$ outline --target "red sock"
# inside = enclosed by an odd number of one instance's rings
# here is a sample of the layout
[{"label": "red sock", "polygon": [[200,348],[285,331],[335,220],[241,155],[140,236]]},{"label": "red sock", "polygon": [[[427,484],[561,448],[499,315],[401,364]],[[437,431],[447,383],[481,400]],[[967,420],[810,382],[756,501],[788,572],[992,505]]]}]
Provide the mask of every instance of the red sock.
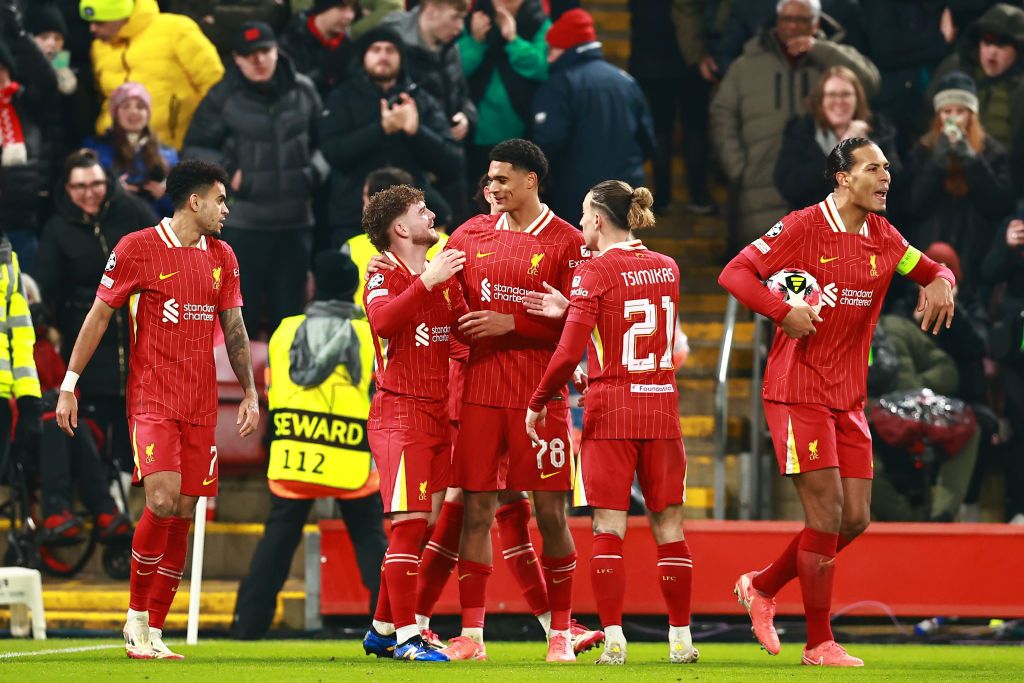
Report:
[{"label": "red sock", "polygon": [[801,534],[797,557],[797,565],[807,625],[807,645],[809,649],[825,641],[834,639],[830,625],[830,615],[831,599],[838,534],[824,532],[805,527]]},{"label": "red sock", "polygon": [[624,565],[622,554],[623,540],[611,533],[602,533],[594,536],[590,568],[592,585],[602,627],[621,626],[626,584]]},{"label": "red sock", "polygon": [[188,535],[191,522],[191,518],[172,517],[168,530],[166,546],[163,559],[159,564],[150,593],[149,608],[149,623],[151,627],[162,629],[182,577],[188,549]]},{"label": "red sock", "polygon": [[[755,576],[752,582],[753,587],[767,596],[774,596],[790,581],[797,577],[797,567],[796,558],[800,539],[802,534],[798,533],[775,562],[770,565]],[[854,541],[856,537],[850,538],[839,536],[836,550],[837,554]]]},{"label": "red sock", "polygon": [[542,561],[547,587],[551,616],[550,629],[564,631],[569,629],[571,615],[573,575],[576,567],[577,554],[573,552],[562,558],[543,557]]},{"label": "red sock", "polygon": [[396,628],[416,624],[415,615],[416,587],[418,578],[419,552],[427,525],[426,519],[410,519],[392,523],[388,549],[384,562],[384,567],[391,609],[392,621]]},{"label": "red sock", "polygon": [[530,537],[528,526],[531,515],[530,500],[521,499],[500,507],[496,514],[496,520],[503,551],[503,555],[534,615],[539,615],[549,611],[548,589]]},{"label": "red sock", "polygon": [[458,560],[458,556],[464,505],[445,501],[442,507],[433,532],[427,542],[422,554],[417,591],[416,614],[431,616],[437,601],[448,579]]},{"label": "red sock", "polygon": [[134,531],[132,542],[132,552],[130,586],[130,609],[138,611],[147,611],[149,604],[149,597],[158,566],[163,559],[172,518],[158,516],[146,507]]},{"label": "red sock", "polygon": [[690,620],[692,581],[692,557],[686,540],[658,545],[658,567],[661,580],[660,585],[667,606],[670,627],[689,626]]},{"label": "red sock", "polygon": [[492,566],[463,559],[459,559],[458,563],[459,583],[459,592],[462,616],[462,628],[483,628],[485,617],[485,601],[487,581],[493,570]]},{"label": "red sock", "polygon": [[[387,588],[387,579],[382,562],[380,573],[380,580],[378,598],[375,609],[373,619],[380,622],[387,623],[393,623],[390,603],[389,592]],[[387,557],[385,554],[385,562]]]}]

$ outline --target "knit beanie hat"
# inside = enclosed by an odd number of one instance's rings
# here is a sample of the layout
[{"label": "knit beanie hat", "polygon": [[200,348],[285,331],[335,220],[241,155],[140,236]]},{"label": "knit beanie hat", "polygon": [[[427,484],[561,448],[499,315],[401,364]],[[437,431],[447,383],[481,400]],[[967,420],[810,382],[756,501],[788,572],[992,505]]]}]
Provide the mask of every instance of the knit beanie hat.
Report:
[{"label": "knit beanie hat", "polygon": [[358,7],[358,6],[355,0],[315,0],[311,9],[311,14],[316,15],[335,7],[346,6]]},{"label": "knit beanie hat", "polygon": [[962,271],[959,257],[954,247],[947,243],[943,242],[934,242],[925,250],[925,255],[935,261],[948,267],[958,282],[961,280]]},{"label": "knit beanie hat", "polygon": [[971,77],[960,71],[951,71],[940,78],[937,84],[935,94],[933,98],[933,106],[936,111],[947,105],[956,104],[961,105],[978,114],[979,103],[976,84]]},{"label": "knit beanie hat", "polygon": [[326,250],[317,254],[314,258],[313,270],[314,282],[314,300],[351,300],[359,284],[359,271],[349,256],[336,250]]},{"label": "knit beanie hat", "polygon": [[67,37],[67,26],[60,12],[54,5],[41,2],[32,2],[26,7],[23,20],[25,29],[30,35],[37,36],[49,32],[54,32]]},{"label": "knit beanie hat", "polygon": [[147,109],[152,110],[152,99],[145,86],[137,82],[126,82],[114,90],[109,97],[108,106],[109,111],[112,117],[116,117],[116,113],[119,107],[131,98],[138,98],[143,101]]},{"label": "knit beanie hat", "polygon": [[551,48],[567,49],[596,40],[596,34],[592,17],[587,11],[580,8],[576,8],[565,12],[552,24],[546,36],[547,43]]},{"label": "knit beanie hat", "polygon": [[134,0],[80,0],[79,9],[81,18],[87,22],[104,22],[124,20],[130,17],[134,8]]},{"label": "knit beanie hat", "polygon": [[359,40],[359,60],[360,64],[366,52],[373,43],[380,42],[389,42],[395,45],[402,57],[401,62],[404,68],[404,44],[399,34],[393,29],[389,27],[377,26],[365,32]]}]

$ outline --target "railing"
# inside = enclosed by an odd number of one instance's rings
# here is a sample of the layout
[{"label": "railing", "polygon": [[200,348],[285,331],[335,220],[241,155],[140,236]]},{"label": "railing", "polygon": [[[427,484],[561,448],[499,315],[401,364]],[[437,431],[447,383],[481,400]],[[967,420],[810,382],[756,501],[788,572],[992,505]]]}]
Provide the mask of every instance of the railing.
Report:
[{"label": "railing", "polygon": [[[767,319],[755,314],[754,319],[751,391],[751,410],[749,451],[739,454],[740,481],[738,518],[746,520],[755,519],[770,519],[772,515],[771,491],[764,488],[771,480],[768,470],[771,462],[764,462],[761,456],[762,436],[762,416],[761,391],[765,336]],[[726,519],[726,457],[728,453],[729,396],[728,387],[729,368],[734,341],[738,301],[729,295],[723,320],[723,330],[715,376],[714,415],[715,426],[714,439],[714,502],[713,513],[716,520]]]}]

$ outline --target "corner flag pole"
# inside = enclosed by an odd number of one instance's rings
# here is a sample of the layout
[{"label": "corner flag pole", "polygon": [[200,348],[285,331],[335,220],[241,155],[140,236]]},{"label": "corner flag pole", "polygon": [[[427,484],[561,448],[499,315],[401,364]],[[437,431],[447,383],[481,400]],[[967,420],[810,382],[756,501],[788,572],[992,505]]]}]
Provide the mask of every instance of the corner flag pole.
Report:
[{"label": "corner flag pole", "polygon": [[191,571],[186,644],[191,645],[197,644],[202,575],[208,498],[202,495],[197,502],[194,515],[194,527],[192,553],[192,566]]}]

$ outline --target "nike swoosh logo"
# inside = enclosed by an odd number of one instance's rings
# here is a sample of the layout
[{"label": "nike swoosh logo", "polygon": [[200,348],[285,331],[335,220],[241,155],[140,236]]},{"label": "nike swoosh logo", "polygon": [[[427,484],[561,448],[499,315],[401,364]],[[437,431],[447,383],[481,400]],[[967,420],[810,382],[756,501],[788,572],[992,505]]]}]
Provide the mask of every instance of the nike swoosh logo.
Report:
[{"label": "nike swoosh logo", "polygon": [[825,264],[835,260],[839,258],[839,257],[826,258],[824,256],[820,257],[820,264]]},{"label": "nike swoosh logo", "polygon": [[216,481],[217,477],[213,477],[212,479],[205,479],[204,477],[203,486],[209,485],[215,481]]},{"label": "nike swoosh logo", "polygon": [[165,275],[165,274],[161,273],[159,275],[159,279],[162,281],[174,276],[175,275],[180,271],[176,271]]},{"label": "nike swoosh logo", "polygon": [[461,581],[470,576],[472,574],[468,573],[459,576],[459,581]]},{"label": "nike swoosh logo", "polygon": [[418,572],[411,572],[407,571],[406,574],[408,576],[418,576]]},{"label": "nike swoosh logo", "polygon": [[569,576],[568,577],[556,578],[552,580],[552,583],[557,584],[559,584],[569,580],[573,577]]},{"label": "nike swoosh logo", "polygon": [[532,559],[528,560],[527,565],[530,565],[536,563],[538,560],[539,559],[535,557]]},{"label": "nike swoosh logo", "polygon": [[141,576],[145,576],[153,574],[156,570],[153,570],[149,572],[136,571],[137,575]]},{"label": "nike swoosh logo", "polygon": [[496,251],[488,252],[482,252],[478,251],[476,255],[477,258],[484,258],[488,256],[492,255],[496,253]]},{"label": "nike swoosh logo", "polygon": [[543,480],[557,475],[561,473],[559,472],[553,472],[555,473],[541,474],[540,478]]}]

